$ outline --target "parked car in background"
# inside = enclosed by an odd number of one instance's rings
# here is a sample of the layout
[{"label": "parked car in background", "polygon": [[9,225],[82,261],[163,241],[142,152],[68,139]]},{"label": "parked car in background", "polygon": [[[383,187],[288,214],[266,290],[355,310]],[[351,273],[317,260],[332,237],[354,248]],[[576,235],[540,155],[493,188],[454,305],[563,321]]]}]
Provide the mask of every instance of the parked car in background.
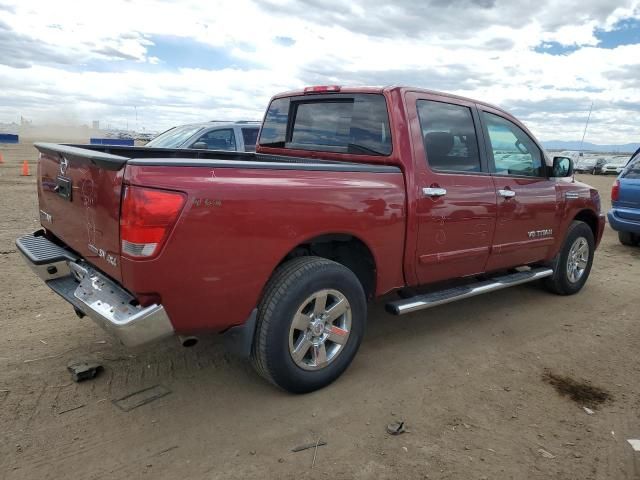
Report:
[{"label": "parked car in background", "polygon": [[622,172],[624,168],[627,163],[627,158],[623,157],[614,157],[602,166],[601,173],[605,175],[613,174],[618,175]]},{"label": "parked car in background", "polygon": [[608,161],[608,159],[604,157],[599,157],[601,158],[597,158],[594,165],[591,174],[596,175],[603,174],[602,170],[604,166]]},{"label": "parked car in background", "polygon": [[596,165],[596,157],[579,157],[574,163],[574,171],[578,173],[592,173],[594,168]]},{"label": "parked car in background", "polygon": [[255,152],[256,141],[261,122],[247,121],[238,121],[236,122],[208,122],[196,124],[190,124],[171,128],[151,140],[145,147],[162,148],[185,148],[225,151]]},{"label": "parked car in background", "polygon": [[612,207],[608,214],[608,220],[612,228],[618,232],[620,242],[625,245],[637,245],[640,241],[640,148],[634,155],[613,184],[611,193]]}]

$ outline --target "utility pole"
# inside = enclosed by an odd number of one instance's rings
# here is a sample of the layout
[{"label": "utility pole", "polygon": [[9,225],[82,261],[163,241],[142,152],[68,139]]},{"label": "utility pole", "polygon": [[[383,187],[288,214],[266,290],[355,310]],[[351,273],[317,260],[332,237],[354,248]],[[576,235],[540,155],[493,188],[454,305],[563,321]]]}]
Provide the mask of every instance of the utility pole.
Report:
[{"label": "utility pole", "polygon": [[582,138],[580,145],[580,152],[583,152],[583,145],[587,130],[589,124],[590,118],[592,112],[593,106],[593,100],[592,102],[589,111],[587,120],[585,126]]}]

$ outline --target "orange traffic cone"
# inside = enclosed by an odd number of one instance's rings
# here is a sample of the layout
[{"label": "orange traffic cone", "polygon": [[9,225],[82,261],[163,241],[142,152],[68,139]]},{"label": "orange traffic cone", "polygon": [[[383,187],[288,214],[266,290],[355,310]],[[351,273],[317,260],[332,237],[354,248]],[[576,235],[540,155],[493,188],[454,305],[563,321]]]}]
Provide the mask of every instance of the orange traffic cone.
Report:
[{"label": "orange traffic cone", "polygon": [[1,151],[0,153],[0,164],[3,164],[4,162],[3,156]]},{"label": "orange traffic cone", "polygon": [[30,176],[29,167],[28,161],[24,159],[22,167],[21,176]]}]

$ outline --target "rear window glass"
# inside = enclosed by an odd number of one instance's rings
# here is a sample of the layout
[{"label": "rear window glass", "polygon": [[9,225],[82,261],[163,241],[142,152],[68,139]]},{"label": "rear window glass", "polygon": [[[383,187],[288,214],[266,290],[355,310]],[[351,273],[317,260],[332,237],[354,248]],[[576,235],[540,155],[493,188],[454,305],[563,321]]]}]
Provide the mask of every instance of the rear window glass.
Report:
[{"label": "rear window glass", "polygon": [[300,98],[286,98],[274,100],[268,109],[260,138],[260,145],[287,148],[369,155],[389,155],[392,149],[386,101],[382,95],[372,94],[358,94],[348,96],[344,95],[319,98],[308,97]]},{"label": "rear window glass", "polygon": [[622,174],[622,178],[636,179],[640,179],[640,153],[637,153],[632,159],[626,167]]}]

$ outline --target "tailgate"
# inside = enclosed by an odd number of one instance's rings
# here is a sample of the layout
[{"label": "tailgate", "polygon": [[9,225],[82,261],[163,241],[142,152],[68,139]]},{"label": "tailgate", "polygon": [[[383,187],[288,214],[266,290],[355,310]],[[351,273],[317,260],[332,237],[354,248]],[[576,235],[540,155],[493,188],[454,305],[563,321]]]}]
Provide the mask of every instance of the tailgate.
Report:
[{"label": "tailgate", "polygon": [[121,280],[120,259],[119,216],[123,176],[127,158],[96,151],[63,145],[36,143],[36,147],[40,152],[38,167],[38,189],[40,220],[43,227],[96,267],[117,280]]},{"label": "tailgate", "polygon": [[640,174],[637,178],[630,175],[619,178],[620,189],[619,192],[619,199],[617,203],[620,206],[630,208],[636,208],[640,209]]}]

